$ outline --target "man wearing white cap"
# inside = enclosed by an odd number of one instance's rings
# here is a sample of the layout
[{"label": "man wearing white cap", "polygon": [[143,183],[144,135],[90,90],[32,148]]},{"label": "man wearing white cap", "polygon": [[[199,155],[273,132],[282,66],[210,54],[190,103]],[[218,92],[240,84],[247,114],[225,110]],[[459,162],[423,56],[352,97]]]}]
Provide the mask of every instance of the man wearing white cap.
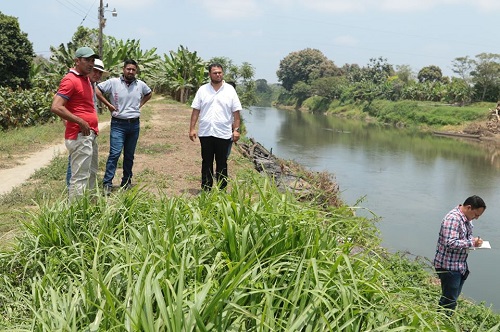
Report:
[{"label": "man wearing white cap", "polygon": [[70,154],[72,172],[69,189],[69,198],[71,202],[82,195],[85,190],[95,188],[98,165],[98,149],[97,145],[98,125],[98,119],[94,104],[94,91],[88,76],[92,71],[95,60],[99,56],[89,47],[79,47],[75,53],[75,65],[62,79],[57,92],[53,99],[51,111],[63,119],[67,121],[65,133],[65,144]]}]

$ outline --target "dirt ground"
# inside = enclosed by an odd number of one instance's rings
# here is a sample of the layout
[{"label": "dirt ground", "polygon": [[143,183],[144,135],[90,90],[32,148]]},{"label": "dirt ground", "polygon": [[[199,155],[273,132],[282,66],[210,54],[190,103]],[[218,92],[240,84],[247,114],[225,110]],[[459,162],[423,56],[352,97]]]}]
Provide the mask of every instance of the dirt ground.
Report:
[{"label": "dirt ground", "polygon": [[[135,157],[133,183],[154,191],[160,191],[165,194],[178,196],[184,194],[195,195],[200,191],[201,165],[200,145],[199,140],[192,142],[188,137],[191,109],[187,106],[173,104],[152,100],[145,107],[152,109],[151,115],[141,118],[141,132]],[[55,155],[67,153],[62,138],[60,142],[46,147],[28,156],[24,155],[17,160],[9,162],[12,167],[0,169],[0,195],[8,193],[15,187],[25,182],[37,169],[48,165]],[[99,147],[100,168],[103,168],[109,151],[109,132],[105,125],[100,128]],[[249,167],[250,163],[241,163],[242,155],[234,144],[229,161],[229,176],[233,175],[243,167]],[[118,185],[122,174],[120,167],[115,176],[114,185]],[[101,180],[105,169],[99,169]]]},{"label": "dirt ground", "polygon": [[[153,110],[151,118],[141,123],[141,133],[134,163],[134,182],[138,185],[147,185],[151,191],[156,188],[169,196],[178,196],[184,194],[195,195],[199,193],[201,184],[201,153],[199,140],[191,141],[188,137],[191,112],[190,108],[176,104],[169,104],[154,102],[150,106]],[[233,175],[243,166],[238,162],[242,157],[236,145],[234,145],[228,162],[229,176]],[[115,178],[115,184],[119,181],[120,171]],[[99,153],[107,156],[107,150]]]}]

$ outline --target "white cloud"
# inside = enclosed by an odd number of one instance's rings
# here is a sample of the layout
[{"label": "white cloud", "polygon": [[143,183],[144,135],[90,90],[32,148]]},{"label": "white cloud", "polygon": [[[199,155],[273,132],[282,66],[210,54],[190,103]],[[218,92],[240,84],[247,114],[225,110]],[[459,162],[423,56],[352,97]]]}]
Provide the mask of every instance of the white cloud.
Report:
[{"label": "white cloud", "polygon": [[260,12],[260,7],[257,3],[257,0],[197,0],[196,3],[202,5],[211,17],[220,19],[231,20],[258,16]]}]

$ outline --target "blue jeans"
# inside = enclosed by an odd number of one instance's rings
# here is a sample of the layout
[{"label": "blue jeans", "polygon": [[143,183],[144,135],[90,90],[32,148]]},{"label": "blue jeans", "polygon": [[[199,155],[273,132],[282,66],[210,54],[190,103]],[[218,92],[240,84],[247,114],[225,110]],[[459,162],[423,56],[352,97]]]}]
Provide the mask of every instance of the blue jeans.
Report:
[{"label": "blue jeans", "polygon": [[[224,189],[227,185],[228,170],[227,163],[228,153],[231,142],[232,143],[231,139],[223,139],[209,136],[207,137],[199,137],[201,145],[202,167],[201,174],[202,172],[202,179],[201,184],[202,190],[207,191],[211,190],[214,180],[220,185],[220,189]],[[213,167],[214,159],[216,164],[215,177]]]},{"label": "blue jeans", "polygon": [[443,308],[452,310],[456,310],[455,309],[457,305],[457,301],[461,292],[463,285],[468,275],[464,275],[457,271],[452,271],[441,269],[435,269],[441,282],[442,295],[439,301],[439,305]]},{"label": "blue jeans", "polygon": [[138,117],[137,119],[123,120],[112,117],[110,131],[110,146],[109,155],[107,160],[105,173],[103,181],[103,186],[111,186],[116,170],[119,158],[123,149],[123,176],[121,182],[121,186],[124,186],[130,183],[133,175],[132,169],[134,160],[134,156],[140,130],[140,122]]}]

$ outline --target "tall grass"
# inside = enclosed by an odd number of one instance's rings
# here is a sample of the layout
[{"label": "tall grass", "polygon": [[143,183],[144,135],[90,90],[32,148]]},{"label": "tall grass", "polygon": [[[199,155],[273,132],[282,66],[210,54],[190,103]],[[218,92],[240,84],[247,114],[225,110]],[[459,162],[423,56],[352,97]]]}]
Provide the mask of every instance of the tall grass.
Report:
[{"label": "tall grass", "polygon": [[394,273],[384,265],[396,266],[380,256],[376,243],[357,240],[376,231],[370,221],[354,216],[349,209],[327,210],[305,203],[300,203],[292,196],[279,190],[265,178],[249,176],[243,181],[231,183],[231,192],[204,193],[196,198],[153,196],[137,188],[105,198],[86,197],[71,205],[63,201],[55,204],[41,204],[24,225],[25,231],[14,249],[0,253],[0,328],[6,331],[404,331],[459,331],[458,324],[436,311],[433,304],[416,302],[416,291],[397,281]]}]

